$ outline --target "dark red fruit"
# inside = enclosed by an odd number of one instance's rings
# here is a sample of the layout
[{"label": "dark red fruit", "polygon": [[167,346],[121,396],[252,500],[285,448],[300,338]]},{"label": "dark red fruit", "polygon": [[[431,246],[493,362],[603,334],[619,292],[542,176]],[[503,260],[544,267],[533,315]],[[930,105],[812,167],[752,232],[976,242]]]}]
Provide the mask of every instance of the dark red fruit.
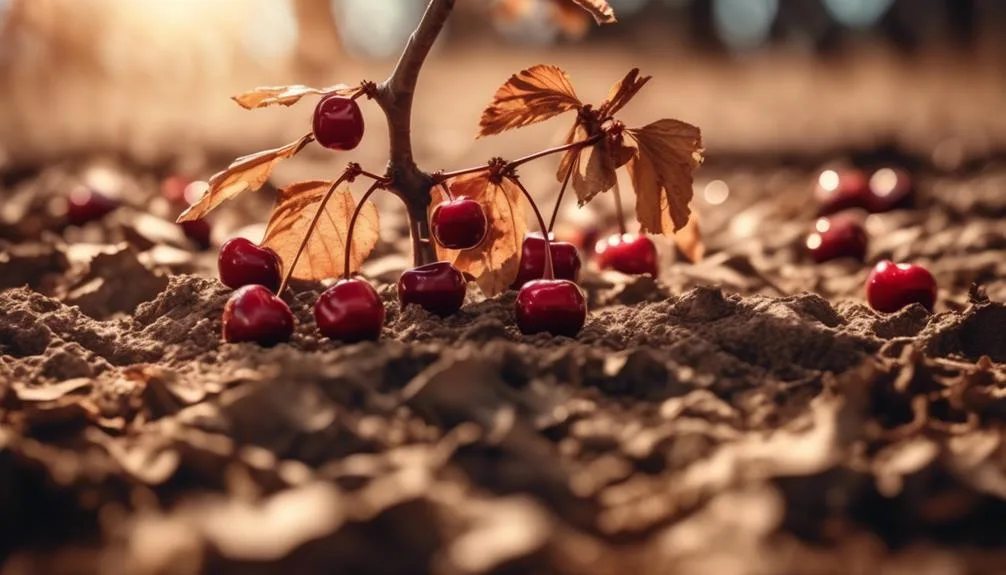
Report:
[{"label": "dark red fruit", "polygon": [[866,287],[866,294],[868,302],[875,310],[888,313],[895,312],[914,303],[918,303],[932,312],[937,296],[937,285],[931,273],[923,267],[913,264],[897,264],[886,260],[878,263],[869,274]]},{"label": "dark red fruit", "polygon": [[186,236],[196,244],[199,248],[204,250],[209,248],[212,244],[211,238],[212,234],[212,228],[209,222],[204,219],[181,222],[179,225]]},{"label": "dark red fruit", "polygon": [[872,212],[879,213],[906,206],[910,203],[913,190],[913,185],[909,173],[901,169],[895,168],[882,168],[873,173],[869,181],[870,196],[867,208]]},{"label": "dark red fruit", "polygon": [[466,283],[463,274],[448,262],[436,262],[407,270],[401,275],[397,285],[398,296],[402,307],[411,304],[416,304],[437,315],[447,316],[459,310],[463,303],[466,291]]},{"label": "dark red fruit", "polygon": [[850,216],[837,215],[827,218],[819,218],[815,225],[815,231],[808,236],[806,243],[809,253],[815,262],[820,263],[844,257],[852,258],[861,261],[865,258],[868,242],[868,236],[862,224],[856,219]]},{"label": "dark red fruit", "polygon": [[119,207],[118,201],[86,186],[81,185],[72,189],[69,194],[67,206],[67,222],[71,225],[80,226],[93,221],[99,220]]},{"label": "dark red fruit", "polygon": [[337,95],[331,95],[322,99],[318,104],[315,110],[313,120],[313,133],[317,142],[326,148],[345,151],[355,149],[362,139],[364,131],[364,121],[362,113],[356,101],[352,99]]},{"label": "dark red fruit", "polygon": [[650,238],[644,235],[626,234],[615,234],[597,242],[594,249],[598,266],[603,269],[612,269],[626,274],[635,275],[647,274],[656,277],[658,273],[658,263],[656,246]]},{"label": "dark red fruit", "polygon": [[294,329],[294,317],[287,304],[261,285],[247,285],[235,291],[227,301],[223,314],[223,334],[224,340],[231,343],[242,342],[254,342],[267,347],[286,341],[290,338]]},{"label": "dark red fruit", "polygon": [[281,265],[279,256],[271,248],[259,246],[245,238],[237,237],[227,241],[221,248],[218,260],[218,269],[221,281],[227,286],[235,289],[248,285],[261,285],[274,292],[279,288],[281,281]]},{"label": "dark red fruit", "polygon": [[385,310],[379,295],[373,287],[365,281],[357,279],[342,279],[320,295],[314,307],[314,315],[319,331],[328,338],[348,343],[353,343],[366,340],[377,340],[380,336],[385,317]]},{"label": "dark red fruit", "polygon": [[[539,232],[526,235],[523,241],[518,275],[511,288],[518,289],[529,281],[542,278],[544,274],[545,262],[545,242],[543,237]],[[552,258],[554,277],[558,279],[577,281],[581,265],[579,254],[575,246],[567,242],[555,241],[550,241],[550,250]]]},{"label": "dark red fruit", "polygon": [[575,337],[584,325],[587,312],[585,297],[579,287],[570,280],[545,280],[532,280],[521,288],[515,302],[516,321],[521,332],[528,335],[543,332],[571,337]]},{"label": "dark red fruit", "polygon": [[836,170],[825,170],[819,175],[815,196],[819,204],[818,214],[823,216],[854,208],[869,209],[872,199],[868,178],[864,172],[858,169],[849,168]]},{"label": "dark red fruit", "polygon": [[432,231],[434,237],[439,244],[449,249],[470,249],[480,244],[485,236],[487,229],[487,218],[479,202],[460,196],[440,203],[434,208],[431,219]]}]

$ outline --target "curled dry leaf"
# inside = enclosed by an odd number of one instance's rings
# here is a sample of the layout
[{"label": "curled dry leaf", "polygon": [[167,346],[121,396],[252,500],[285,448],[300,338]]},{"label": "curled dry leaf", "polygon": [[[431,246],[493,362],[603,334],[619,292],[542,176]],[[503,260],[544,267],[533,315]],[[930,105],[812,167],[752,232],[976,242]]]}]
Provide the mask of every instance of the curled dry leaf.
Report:
[{"label": "curled dry leaf", "polygon": [[591,15],[598,24],[608,24],[617,22],[613,10],[606,0],[571,0],[577,5]]},{"label": "curled dry leaf", "polygon": [[308,133],[297,140],[280,148],[272,149],[241,157],[232,162],[228,168],[215,174],[210,178],[207,190],[202,197],[179,216],[177,222],[199,220],[225,201],[233,198],[245,192],[258,190],[267,182],[276,164],[295,155],[314,139],[313,134]]},{"label": "curled dry leaf", "polygon": [[599,116],[603,118],[608,117],[616,113],[624,107],[639,91],[651,78],[651,76],[639,76],[639,68],[634,68],[621,80],[612,87],[607,97],[599,109]]},{"label": "curled dry leaf", "polygon": [[570,110],[578,109],[582,104],[576,95],[570,80],[564,71],[557,67],[549,65],[536,65],[515,74],[497,90],[492,102],[483,112],[480,122],[478,137],[497,134],[510,129],[517,128],[543,121]]},{"label": "curled dry leaf", "polygon": [[671,234],[683,228],[689,221],[689,206],[693,193],[693,170],[703,162],[701,135],[699,128],[677,120],[663,119],[638,129],[625,130],[636,143],[637,151],[628,163],[628,169],[636,196],[636,213],[642,232]]},{"label": "curled dry leaf", "polygon": [[304,96],[313,94],[318,95],[326,95],[337,94],[347,97],[352,97],[363,91],[360,86],[351,87],[344,84],[340,84],[322,88],[315,88],[303,85],[259,87],[231,98],[242,107],[248,110],[276,105],[291,106],[301,100]]},{"label": "curled dry leaf", "polygon": [[693,210],[690,215],[687,224],[674,235],[674,241],[677,248],[686,259],[691,262],[696,263],[704,258],[705,248],[701,238],[701,230],[699,213]]},{"label": "curled dry leaf", "polygon": [[[341,184],[324,205],[324,211],[292,274],[295,279],[316,280],[342,276],[344,268],[345,250],[350,220],[357,204],[347,184]],[[286,266],[293,261],[317,209],[332,185],[330,181],[306,181],[292,184],[280,191],[270,217],[262,244],[276,251]],[[350,259],[350,272],[356,271],[373,249],[379,239],[380,229],[378,210],[372,202],[366,201],[354,226]]]},{"label": "curled dry leaf", "polygon": [[438,257],[454,264],[460,271],[473,277],[485,295],[492,296],[508,289],[517,276],[521,246],[527,229],[525,200],[519,188],[506,178],[500,183],[491,182],[485,173],[458,177],[449,184],[453,196],[464,195],[480,203],[487,216],[487,233],[482,243],[472,249],[461,251],[447,250],[438,246]]},{"label": "curled dry leaf", "polygon": [[592,146],[586,147],[578,151],[575,166],[572,175],[572,185],[577,195],[579,205],[584,205],[600,193],[608,191],[616,185],[617,181],[616,169],[627,163],[633,155],[634,150],[624,145],[619,141],[613,141],[606,138]]}]

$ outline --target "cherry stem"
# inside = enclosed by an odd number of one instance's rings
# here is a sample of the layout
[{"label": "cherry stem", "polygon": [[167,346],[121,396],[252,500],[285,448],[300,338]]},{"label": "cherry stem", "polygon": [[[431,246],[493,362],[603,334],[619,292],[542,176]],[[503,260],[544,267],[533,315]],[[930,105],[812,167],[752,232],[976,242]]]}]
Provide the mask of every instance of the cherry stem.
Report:
[{"label": "cherry stem", "polygon": [[[586,139],[554,147],[521,157],[505,164],[504,171],[511,170],[531,161],[553,154],[581,148],[597,143],[603,137],[603,133]],[[460,176],[492,170],[492,163],[489,164],[471,167],[448,172],[441,172],[433,175],[434,181],[438,183]]]},{"label": "cherry stem", "polygon": [[620,235],[625,235],[627,231],[622,205],[619,185],[617,179],[612,190],[614,199]]},{"label": "cherry stem", "polygon": [[445,194],[448,199],[449,200],[453,200],[454,198],[449,188],[449,186],[447,186],[445,182],[439,182],[439,186],[441,187]]},{"label": "cherry stem", "polygon": [[517,175],[511,172],[506,177],[518,187],[527,199],[538,221],[543,237],[545,244],[545,266],[543,275],[543,279],[550,280],[554,279],[553,263],[549,238],[549,234],[540,211],[531,195],[518,178]]},{"label": "cherry stem", "polygon": [[358,216],[371,195],[378,189],[382,187],[382,181],[378,179],[368,189],[357,204],[352,215],[348,226],[345,249],[344,268],[344,272],[343,276],[349,280],[351,268],[350,262],[353,233]]},{"label": "cherry stem", "polygon": [[327,203],[336,190],[342,183],[351,178],[353,172],[347,169],[340,177],[333,182],[319,203],[318,208],[313,217],[297,251],[285,274],[277,293],[280,294],[284,292],[291,278],[299,260],[314,231]]},{"label": "cherry stem", "polygon": [[579,162],[579,158],[577,158],[572,161],[567,169],[557,197],[549,223],[548,230],[550,234],[554,227],[564,194],[567,188],[573,172]]}]

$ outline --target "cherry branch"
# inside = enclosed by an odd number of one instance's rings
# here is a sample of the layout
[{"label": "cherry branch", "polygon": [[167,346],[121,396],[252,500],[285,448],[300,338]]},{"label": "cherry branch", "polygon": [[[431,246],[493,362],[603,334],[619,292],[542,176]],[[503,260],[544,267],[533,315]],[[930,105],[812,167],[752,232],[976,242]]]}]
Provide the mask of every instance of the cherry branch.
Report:
[{"label": "cherry branch", "polygon": [[[589,146],[598,142],[605,135],[602,133],[585,139],[554,147],[530,154],[505,163],[502,171],[511,171],[524,164],[550,155]],[[495,162],[491,161],[487,164],[446,172],[438,172],[433,174],[433,179],[436,184],[460,176],[492,170]]]}]

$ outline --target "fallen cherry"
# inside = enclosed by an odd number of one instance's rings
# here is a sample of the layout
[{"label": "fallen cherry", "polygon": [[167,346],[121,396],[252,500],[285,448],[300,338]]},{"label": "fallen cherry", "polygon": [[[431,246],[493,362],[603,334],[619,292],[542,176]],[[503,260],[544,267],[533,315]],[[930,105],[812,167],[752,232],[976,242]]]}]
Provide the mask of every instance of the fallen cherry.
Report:
[{"label": "fallen cherry", "polygon": [[459,310],[463,303],[466,290],[466,283],[463,274],[448,262],[436,262],[407,270],[400,276],[397,286],[398,297],[402,307],[411,304],[417,304],[432,313],[441,316],[447,316]]},{"label": "fallen cherry", "polygon": [[841,170],[831,169],[823,171],[819,176],[815,196],[819,204],[818,215],[823,216],[854,208],[869,209],[872,201],[868,178],[863,171],[853,168],[846,168]]},{"label": "fallen cherry", "polygon": [[914,303],[920,304],[928,310],[932,312],[937,296],[937,285],[931,273],[923,267],[915,264],[897,264],[886,260],[878,262],[869,275],[866,286],[866,296],[871,307],[880,312],[892,313]]},{"label": "fallen cherry", "polygon": [[905,206],[910,202],[913,190],[913,186],[910,175],[904,170],[896,168],[882,168],[873,173],[869,181],[870,196],[866,207],[872,212],[879,213]]},{"label": "fallen cherry", "polygon": [[244,237],[237,237],[229,240],[222,245],[218,258],[218,270],[222,283],[234,289],[249,285],[261,285],[274,292],[278,290],[281,282],[281,265],[279,256],[271,248],[259,246]]},{"label": "fallen cherry", "polygon": [[326,337],[346,343],[353,343],[366,340],[377,340],[381,333],[385,317],[385,309],[378,293],[368,282],[358,279],[344,279],[339,281],[320,295],[314,307],[314,315],[319,331]]},{"label": "fallen cherry", "polygon": [[819,218],[815,225],[815,231],[808,236],[806,244],[809,253],[815,262],[820,263],[844,257],[852,258],[861,261],[865,258],[868,242],[868,236],[862,224],[855,218],[838,214],[831,217]]},{"label": "fallen cherry", "polygon": [[294,331],[294,317],[288,305],[266,288],[259,285],[247,285],[235,291],[225,305],[223,313],[223,339],[229,343],[252,342],[268,347],[288,340]]},{"label": "fallen cherry", "polygon": [[[535,232],[527,235],[523,241],[518,273],[516,280],[511,287],[517,289],[529,282],[543,277],[545,265],[545,241],[541,233]],[[574,245],[567,242],[555,241],[549,241],[555,279],[569,280],[574,282],[578,279],[581,263],[578,251]]]},{"label": "fallen cherry", "polygon": [[452,249],[470,249],[480,244],[485,236],[487,229],[487,217],[479,202],[460,196],[440,203],[433,210],[431,220],[432,233],[437,242],[444,247]]},{"label": "fallen cherry", "polygon": [[528,335],[542,332],[573,337],[577,335],[585,323],[587,311],[585,298],[579,287],[571,281],[538,279],[530,281],[521,288],[515,302],[516,321],[521,332]]},{"label": "fallen cherry", "polygon": [[594,248],[597,265],[603,269],[612,269],[630,275],[638,275],[647,274],[656,277],[658,273],[656,247],[652,240],[646,235],[625,234],[614,234],[597,242]]},{"label": "fallen cherry", "polygon": [[99,220],[119,207],[118,201],[105,195],[98,191],[84,185],[80,185],[72,189],[69,194],[66,217],[70,225],[80,226],[93,221]]},{"label": "fallen cherry", "polygon": [[179,225],[185,235],[197,245],[200,249],[205,250],[212,246],[211,238],[212,234],[212,228],[209,222],[204,219],[181,222]]},{"label": "fallen cherry", "polygon": [[359,106],[355,100],[338,95],[330,95],[320,100],[315,110],[313,118],[313,133],[316,140],[320,145],[330,149],[346,151],[356,148],[362,139],[364,132],[364,119]]}]

